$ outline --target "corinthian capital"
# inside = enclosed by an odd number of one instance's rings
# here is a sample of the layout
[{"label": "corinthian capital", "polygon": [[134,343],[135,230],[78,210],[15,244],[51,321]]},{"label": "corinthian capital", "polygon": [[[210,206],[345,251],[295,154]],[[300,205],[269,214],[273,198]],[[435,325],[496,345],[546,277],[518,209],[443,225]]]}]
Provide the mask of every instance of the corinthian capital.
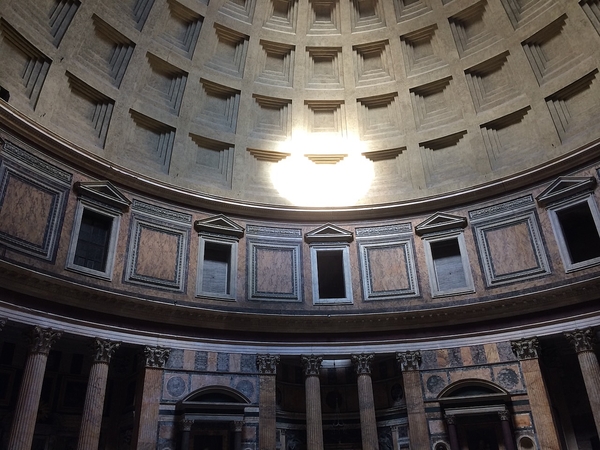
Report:
[{"label": "corinthian capital", "polygon": [[116,342],[108,340],[104,340],[97,337],[93,341],[92,347],[94,354],[94,361],[108,364],[115,350],[120,346],[120,342]]},{"label": "corinthian capital", "polygon": [[155,347],[145,346],[144,351],[145,356],[146,360],[146,367],[153,368],[163,368],[165,365],[170,355],[170,349],[161,347]]},{"label": "corinthian capital", "polygon": [[318,356],[312,355],[308,356],[302,355],[301,358],[304,369],[305,376],[318,376],[321,365],[323,358],[322,356]]},{"label": "corinthian capital", "polygon": [[356,368],[356,372],[358,375],[365,374],[371,374],[371,366],[374,358],[374,354],[367,354],[363,353],[358,355],[351,355],[352,361]]},{"label": "corinthian capital", "polygon": [[276,368],[281,358],[278,355],[262,354],[257,355],[256,363],[258,371],[262,374],[276,374]]},{"label": "corinthian capital", "polygon": [[576,352],[578,353],[586,351],[593,351],[594,341],[595,336],[592,328],[581,330],[575,330],[572,332],[565,332],[564,335],[570,342],[574,347]]},{"label": "corinthian capital", "polygon": [[50,328],[43,328],[36,325],[32,330],[29,336],[30,350],[31,353],[49,354],[52,345],[61,337],[62,333],[61,331],[57,331]]},{"label": "corinthian capital", "polygon": [[408,351],[404,352],[398,352],[396,355],[397,361],[400,365],[402,371],[411,371],[418,370],[422,359],[420,351]]},{"label": "corinthian capital", "polygon": [[538,358],[538,354],[540,346],[537,337],[528,338],[515,341],[511,341],[511,346],[514,353],[519,360],[529,359],[533,359]]},{"label": "corinthian capital", "polygon": [[7,323],[7,319],[5,318],[0,318],[0,331],[2,331],[2,330],[6,324]]}]

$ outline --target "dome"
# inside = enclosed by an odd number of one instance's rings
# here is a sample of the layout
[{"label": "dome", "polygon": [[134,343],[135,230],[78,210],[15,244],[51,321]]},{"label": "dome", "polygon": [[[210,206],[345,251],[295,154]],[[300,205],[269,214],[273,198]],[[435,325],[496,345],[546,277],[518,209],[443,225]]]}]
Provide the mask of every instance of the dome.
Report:
[{"label": "dome", "polygon": [[11,449],[50,448],[262,450],[541,449],[597,448],[600,429],[597,338],[600,265],[600,83],[600,0],[509,0],[0,0],[0,387],[0,445]]}]

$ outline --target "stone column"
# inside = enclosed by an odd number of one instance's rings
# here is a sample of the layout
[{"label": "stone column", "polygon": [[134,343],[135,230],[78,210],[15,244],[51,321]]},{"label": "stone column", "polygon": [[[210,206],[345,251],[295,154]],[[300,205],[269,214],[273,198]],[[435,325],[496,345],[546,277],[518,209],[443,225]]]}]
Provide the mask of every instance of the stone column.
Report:
[{"label": "stone column", "polygon": [[456,420],[455,416],[451,415],[445,415],[446,420],[450,442],[450,446],[451,450],[461,450],[459,442],[456,424]]},{"label": "stone column", "polygon": [[101,428],[109,366],[110,360],[115,350],[119,347],[120,343],[95,338],[93,345],[94,355],[94,360],[90,372],[82,417],[82,420],[77,449],[80,450],[93,450],[98,448]]},{"label": "stone column", "polygon": [[421,386],[419,368],[421,361],[421,355],[419,351],[408,351],[397,353],[397,360],[401,367],[405,394],[409,427],[409,438],[411,448],[420,449],[429,448],[429,435]]},{"label": "stone column", "polygon": [[598,360],[594,351],[594,334],[592,328],[582,330],[577,330],[564,334],[572,344],[576,350],[587,393],[594,419],[598,435],[600,436],[600,368]]},{"label": "stone column", "polygon": [[351,357],[356,369],[358,390],[359,407],[361,427],[362,445],[362,450],[378,450],[379,448],[375,410],[372,384],[371,373],[371,365],[374,358],[374,354],[363,354],[357,355],[352,355]]},{"label": "stone column", "polygon": [[560,449],[558,434],[554,423],[547,389],[541,373],[538,357],[539,343],[536,337],[526,339],[522,339],[518,341],[511,341],[512,350],[520,361],[529,399],[532,414],[539,443],[541,449]]},{"label": "stone column", "polygon": [[320,386],[319,372],[323,358],[322,356],[309,355],[311,356],[301,356],[304,368],[305,380],[306,414],[307,449],[314,450],[323,450],[323,435],[322,416]]},{"label": "stone column", "polygon": [[46,365],[51,346],[61,336],[62,332],[35,326],[30,334],[30,348],[23,375],[10,433],[8,448],[12,450],[31,450],[34,432]]},{"label": "stone column", "polygon": [[184,419],[180,422],[181,430],[181,450],[190,450],[190,436],[191,428],[195,420],[188,419]]},{"label": "stone column", "polygon": [[280,359],[278,355],[272,355],[266,354],[264,355],[257,355],[257,368],[260,374],[259,379],[259,450],[276,450],[276,367]]},{"label": "stone column", "polygon": [[235,421],[233,422],[234,432],[234,450],[242,450],[242,431],[244,423],[243,421]]},{"label": "stone column", "polygon": [[516,450],[515,446],[515,442],[510,423],[511,415],[509,411],[505,409],[505,410],[497,412],[501,421],[501,425],[502,429],[504,444],[506,450]]},{"label": "stone column", "polygon": [[132,440],[133,448],[140,450],[156,450],[156,441],[158,421],[160,397],[162,386],[162,372],[170,354],[170,349],[159,347],[151,347],[147,346],[144,348],[145,360],[145,366],[141,382],[141,386],[136,390],[139,394],[136,399],[135,416],[134,436]]},{"label": "stone column", "polygon": [[393,446],[393,450],[399,450],[399,439],[398,435],[399,427],[398,425],[393,425],[391,426],[392,434]]}]

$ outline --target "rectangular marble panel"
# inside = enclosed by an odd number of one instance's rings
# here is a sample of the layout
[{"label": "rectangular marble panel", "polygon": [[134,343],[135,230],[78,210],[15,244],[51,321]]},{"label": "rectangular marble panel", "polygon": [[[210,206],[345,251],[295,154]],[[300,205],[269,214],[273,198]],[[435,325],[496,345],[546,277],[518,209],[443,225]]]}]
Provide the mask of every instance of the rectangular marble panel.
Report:
[{"label": "rectangular marble panel", "polygon": [[361,274],[363,282],[363,293],[365,300],[407,298],[419,295],[414,256],[413,244],[411,238],[400,238],[395,237],[391,239],[373,241],[359,240],[359,248],[361,267]]},{"label": "rectangular marble panel", "polygon": [[0,166],[0,242],[12,249],[53,262],[56,253],[57,243],[62,223],[70,186],[71,175],[43,161],[9,142],[4,142],[2,149],[3,160]]},{"label": "rectangular marble panel", "polygon": [[550,266],[541,236],[538,219],[533,209],[515,214],[507,213],[484,223],[473,224],[479,255],[481,260],[487,286],[492,286],[550,274]]},{"label": "rectangular marble panel", "polygon": [[301,278],[301,241],[296,242],[273,240],[257,240],[248,238],[248,296],[250,300],[291,301],[302,301]]},{"label": "rectangular marble panel", "polygon": [[[131,222],[125,281],[138,284],[184,292],[187,272],[187,264],[189,248],[190,227],[172,222],[163,221],[156,217],[133,213]],[[155,255],[162,255],[158,259]]]}]

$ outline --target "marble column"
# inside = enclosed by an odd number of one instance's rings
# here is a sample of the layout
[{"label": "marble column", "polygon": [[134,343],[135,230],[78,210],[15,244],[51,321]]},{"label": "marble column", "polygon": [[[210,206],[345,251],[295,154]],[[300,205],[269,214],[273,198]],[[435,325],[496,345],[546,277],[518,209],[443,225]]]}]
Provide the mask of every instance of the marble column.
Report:
[{"label": "marble column", "polygon": [[497,412],[500,418],[503,436],[505,450],[516,450],[515,446],[515,442],[510,423],[511,415],[509,411],[505,409],[505,410]]},{"label": "marble column", "polygon": [[257,356],[257,368],[259,372],[259,447],[260,450],[276,450],[276,368],[280,359],[278,355],[263,354]]},{"label": "marble column", "polygon": [[93,450],[98,448],[104,407],[104,403],[108,378],[109,363],[113,353],[119,347],[120,343],[96,338],[93,343],[94,358],[89,377],[85,400],[81,426],[77,448],[79,450]]},{"label": "marble column", "polygon": [[135,413],[135,420],[134,433],[132,443],[134,448],[138,450],[155,450],[158,422],[160,398],[162,386],[162,377],[163,369],[170,355],[170,349],[159,347],[151,347],[147,346],[144,348],[145,362],[145,366],[142,379],[141,384],[137,390],[138,394],[136,402]]},{"label": "marble column", "polygon": [[319,373],[323,357],[321,356],[310,355],[301,357],[304,368],[305,380],[306,414],[307,449],[314,450],[324,450],[323,437],[322,414]]},{"label": "marble column", "polygon": [[600,436],[600,368],[598,360],[594,351],[594,334],[593,329],[589,328],[584,330],[577,330],[564,334],[574,347],[577,354],[587,393],[598,435]]},{"label": "marble column", "polygon": [[194,420],[188,419],[182,419],[180,423],[181,429],[181,450],[190,450],[190,434],[191,430]]},{"label": "marble column", "polygon": [[541,449],[560,449],[560,445],[557,430],[553,419],[548,392],[541,371],[538,358],[539,343],[536,337],[515,341],[511,341],[512,350],[520,361],[522,371],[526,387],[536,432]]},{"label": "marble column", "polygon": [[445,417],[448,429],[449,438],[450,442],[450,450],[461,450],[458,438],[458,434],[457,429],[456,420],[455,416],[451,415],[446,415]]},{"label": "marble column", "polygon": [[30,341],[30,348],[23,375],[10,433],[8,448],[12,450],[31,450],[34,432],[46,365],[51,346],[60,338],[62,332],[36,326],[31,330]]},{"label": "marble column", "polygon": [[419,369],[421,361],[421,355],[419,351],[406,351],[397,353],[397,360],[400,365],[402,373],[406,401],[409,426],[409,438],[411,448],[429,448],[429,436],[427,420],[425,414],[425,408],[423,399]]},{"label": "marble column", "polygon": [[371,373],[371,366],[374,358],[374,354],[363,354],[357,355],[352,355],[351,357],[356,369],[358,390],[359,408],[361,428],[362,446],[362,450],[378,450],[379,448],[375,410]]}]

